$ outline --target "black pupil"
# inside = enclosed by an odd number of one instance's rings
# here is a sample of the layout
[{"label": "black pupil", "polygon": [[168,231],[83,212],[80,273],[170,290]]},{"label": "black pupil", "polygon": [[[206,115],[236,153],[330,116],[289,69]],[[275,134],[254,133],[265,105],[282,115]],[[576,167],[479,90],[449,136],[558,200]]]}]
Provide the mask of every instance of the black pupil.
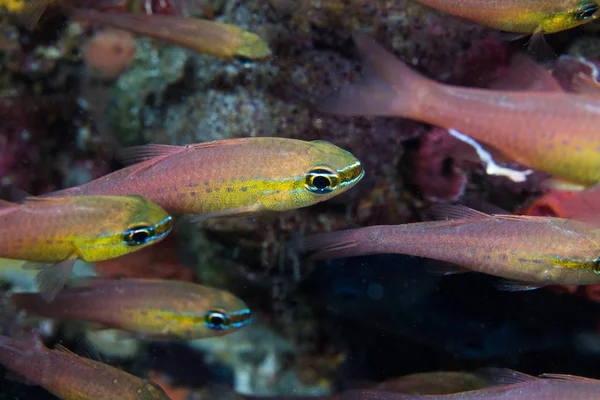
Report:
[{"label": "black pupil", "polygon": [[576,15],[577,20],[582,20],[587,19],[594,15],[598,9],[598,7],[595,3],[590,5],[586,6],[578,11]]},{"label": "black pupil", "polygon": [[222,325],[224,322],[223,318],[219,316],[212,316],[210,321],[212,325],[218,326]]},{"label": "black pupil", "polygon": [[316,176],[313,180],[313,186],[318,189],[325,189],[329,187],[330,185],[330,180],[327,178],[323,176]]},{"label": "black pupil", "polygon": [[134,228],[130,230],[126,236],[126,241],[130,244],[134,245],[135,244],[142,244],[146,242],[150,238],[151,234],[150,230],[145,227],[141,227],[137,228]]}]

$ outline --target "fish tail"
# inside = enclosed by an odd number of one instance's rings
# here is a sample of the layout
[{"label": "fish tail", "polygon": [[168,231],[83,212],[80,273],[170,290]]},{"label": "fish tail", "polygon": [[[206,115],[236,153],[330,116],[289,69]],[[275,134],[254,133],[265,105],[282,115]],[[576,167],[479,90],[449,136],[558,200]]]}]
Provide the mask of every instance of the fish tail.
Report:
[{"label": "fish tail", "polygon": [[341,231],[314,235],[299,240],[298,246],[298,250],[302,253],[306,255],[311,259],[316,260],[336,258],[349,257],[360,254],[359,242],[356,237],[357,230],[345,230]]},{"label": "fish tail", "polygon": [[353,38],[363,60],[363,80],[355,84],[347,84],[324,100],[318,107],[321,111],[334,114],[372,116],[394,116],[415,119],[420,119],[423,100],[436,98],[429,94],[438,84],[418,73],[410,68],[381,46],[372,38],[362,33],[354,33]]}]

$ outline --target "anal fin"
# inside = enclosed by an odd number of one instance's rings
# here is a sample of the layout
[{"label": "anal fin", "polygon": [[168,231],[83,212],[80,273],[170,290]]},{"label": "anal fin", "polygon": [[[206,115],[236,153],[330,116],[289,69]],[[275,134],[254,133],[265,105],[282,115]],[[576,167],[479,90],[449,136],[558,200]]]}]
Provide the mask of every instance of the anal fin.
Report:
[{"label": "anal fin", "polygon": [[500,290],[517,292],[518,291],[524,291],[535,290],[548,285],[544,283],[527,282],[507,280],[501,280],[495,284],[496,288]]}]

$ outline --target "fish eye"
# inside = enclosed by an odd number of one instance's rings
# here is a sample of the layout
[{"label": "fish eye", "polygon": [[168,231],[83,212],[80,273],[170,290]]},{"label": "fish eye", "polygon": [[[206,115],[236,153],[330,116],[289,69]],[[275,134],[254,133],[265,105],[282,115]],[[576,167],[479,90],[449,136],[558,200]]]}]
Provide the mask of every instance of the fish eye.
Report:
[{"label": "fish eye", "polygon": [[148,242],[154,235],[154,228],[147,226],[139,226],[130,229],[125,232],[124,237],[124,241],[127,245],[132,246],[137,246]]},{"label": "fish eye", "polygon": [[208,328],[216,330],[224,330],[229,328],[230,322],[229,318],[226,313],[219,311],[214,310],[208,312],[205,317],[205,324]]},{"label": "fish eye", "polygon": [[583,5],[576,11],[575,15],[575,19],[579,21],[588,19],[592,17],[598,10],[598,5],[593,3],[588,3]]},{"label": "fish eye", "polygon": [[329,193],[337,187],[339,180],[338,176],[335,173],[322,168],[312,170],[307,173],[305,182],[308,190],[314,193],[320,194]]},{"label": "fish eye", "polygon": [[600,258],[594,262],[592,269],[595,274],[600,275]]}]

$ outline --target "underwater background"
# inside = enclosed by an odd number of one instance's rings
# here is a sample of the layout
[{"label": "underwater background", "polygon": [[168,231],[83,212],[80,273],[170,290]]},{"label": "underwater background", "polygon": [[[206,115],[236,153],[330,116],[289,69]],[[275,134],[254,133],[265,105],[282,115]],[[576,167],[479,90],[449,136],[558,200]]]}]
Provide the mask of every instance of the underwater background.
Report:
[{"label": "underwater background", "polygon": [[[432,80],[453,86],[487,88],[509,73],[514,54],[528,54],[529,37],[507,39],[499,30],[450,15],[412,0],[204,0],[125,2],[49,2],[33,28],[21,17],[29,2],[0,0],[0,177],[4,199],[18,204],[18,193],[37,196],[88,183],[128,166],[118,157],[122,149],[147,143],[178,146],[231,139],[265,137],[329,142],[359,159],[363,173],[338,195],[267,212],[219,212],[199,222],[163,207],[175,218],[173,229],[165,239],[133,253],[100,261],[76,262],[73,276],[96,275],[107,279],[136,278],[185,281],[228,292],[245,302],[253,317],[238,330],[215,337],[159,339],[86,324],[79,319],[35,317],[35,309],[26,313],[11,303],[13,293],[38,291],[35,272],[0,258],[0,335],[43,342],[49,349],[59,344],[82,357],[92,359],[158,384],[171,399],[217,399],[294,396],[329,396],[352,389],[368,389],[406,374],[445,371],[479,372],[483,368],[506,368],[532,375],[551,373],[600,378],[600,286],[553,282],[536,290],[501,290],[499,277],[481,273],[450,273],[443,261],[401,254],[377,254],[313,261],[297,245],[309,235],[370,226],[406,224],[432,220],[426,210],[437,203],[459,203],[492,214],[499,209],[519,215],[561,217],[590,223],[600,208],[594,189],[550,188],[546,183],[552,172],[536,170],[522,182],[488,174],[474,150],[441,127],[403,117],[333,113],[321,111],[318,104],[348,83],[358,83],[367,72],[352,35],[363,31],[399,60]],[[593,75],[600,60],[599,24],[595,21],[545,36],[543,46],[551,47],[552,57],[534,61],[566,88],[581,70]],[[215,37],[169,38],[173,31],[154,36],[98,20],[85,9],[112,15],[129,14],[192,18],[236,26],[218,50]],[[198,171],[219,163],[218,169],[234,171],[236,163],[268,163],[267,175],[280,173],[305,155],[290,151],[284,158],[271,161],[262,153],[247,153],[244,160],[227,156],[200,161]],[[0,382],[0,399],[51,399],[58,398],[25,377],[15,377],[7,366]],[[522,172],[508,151],[499,164]],[[159,176],[164,183],[188,172],[173,170]],[[484,118],[476,107],[463,111],[470,118]],[[489,383],[477,382],[454,391],[478,389]],[[528,69],[518,76],[529,83],[535,78]],[[109,181],[126,192],[130,181]],[[162,22],[146,20],[147,28],[157,30]],[[13,228],[0,218],[8,239]],[[217,202],[228,203],[226,189]],[[108,307],[101,297],[93,307]],[[31,224],[25,233],[34,234],[37,226]],[[433,386],[428,379],[419,388]]]}]

